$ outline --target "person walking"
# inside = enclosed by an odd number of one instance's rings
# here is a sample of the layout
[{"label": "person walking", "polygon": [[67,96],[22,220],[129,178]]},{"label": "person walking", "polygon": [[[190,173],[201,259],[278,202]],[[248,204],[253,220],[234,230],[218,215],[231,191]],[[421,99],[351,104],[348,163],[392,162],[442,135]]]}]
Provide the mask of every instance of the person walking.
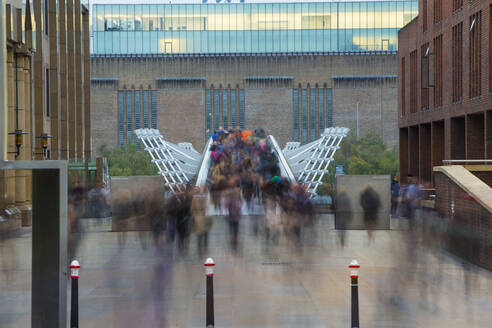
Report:
[{"label": "person walking", "polygon": [[207,194],[203,190],[199,190],[192,198],[191,207],[191,211],[193,218],[193,231],[197,237],[197,250],[200,258],[207,254],[208,250],[208,234],[211,224],[210,218],[206,217]]},{"label": "person walking", "polygon": [[378,213],[380,205],[380,199],[378,194],[371,185],[366,185],[363,191],[360,196],[360,204],[363,209],[364,221],[366,228],[368,232],[369,242],[373,240],[373,235],[372,231],[376,228],[378,216]]},{"label": "person walking", "polygon": [[396,175],[395,174],[391,182],[391,214],[392,218],[397,216],[397,212],[400,196],[400,185],[398,179]]}]

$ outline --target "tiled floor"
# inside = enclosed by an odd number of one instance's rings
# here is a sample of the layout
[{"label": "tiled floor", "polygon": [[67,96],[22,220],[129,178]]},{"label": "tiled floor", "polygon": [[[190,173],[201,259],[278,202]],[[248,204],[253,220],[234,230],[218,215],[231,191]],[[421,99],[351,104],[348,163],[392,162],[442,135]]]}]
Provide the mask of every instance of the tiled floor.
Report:
[{"label": "tiled floor", "polygon": [[[315,228],[316,234],[306,230],[302,251],[296,248],[282,236],[277,246],[266,247],[263,237],[253,237],[246,217],[241,227],[241,250],[236,256],[228,248],[227,227],[222,218],[215,218],[210,237],[209,255],[216,261],[215,290],[215,327],[350,327],[350,293],[348,264],[354,257],[360,261],[360,315],[361,327],[490,327],[492,320],[492,273],[473,267],[464,271],[461,262],[448,254],[413,244],[409,248],[405,230],[377,231],[373,242],[369,243],[366,231],[350,231],[346,233],[347,245],[342,248],[330,217],[324,216]],[[203,258],[198,258],[194,236],[191,240],[189,255],[181,256],[168,245],[159,250],[154,247],[149,233],[126,233],[126,242],[120,246],[117,234],[100,227],[83,235],[78,258],[82,265],[80,283],[80,328],[105,327],[205,327],[205,284]],[[30,232],[26,231],[21,236],[0,242],[0,328],[29,327],[30,289]]]}]

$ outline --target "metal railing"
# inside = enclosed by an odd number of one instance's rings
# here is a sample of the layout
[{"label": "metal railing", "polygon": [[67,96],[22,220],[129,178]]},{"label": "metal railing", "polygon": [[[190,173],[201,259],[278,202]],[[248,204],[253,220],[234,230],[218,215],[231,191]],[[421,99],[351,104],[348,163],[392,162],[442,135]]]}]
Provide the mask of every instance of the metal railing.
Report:
[{"label": "metal railing", "polygon": [[204,148],[202,156],[202,160],[200,166],[197,176],[195,184],[195,186],[201,187],[205,185],[207,181],[210,166],[211,160],[211,153],[210,148],[213,141],[210,137],[208,141]]},{"label": "metal railing", "polygon": [[462,164],[466,164],[465,165],[469,163],[472,164],[491,164],[492,166],[492,159],[475,159],[471,160],[444,160],[442,161],[444,165]]}]

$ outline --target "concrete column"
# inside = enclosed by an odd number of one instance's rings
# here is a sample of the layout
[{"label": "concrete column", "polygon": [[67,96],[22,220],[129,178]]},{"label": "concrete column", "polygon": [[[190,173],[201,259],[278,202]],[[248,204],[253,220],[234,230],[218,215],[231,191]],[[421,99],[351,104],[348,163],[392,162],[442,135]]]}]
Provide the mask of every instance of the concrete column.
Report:
[{"label": "concrete column", "polygon": [[70,159],[74,159],[76,156],[76,106],[75,77],[75,44],[74,21],[74,0],[66,0],[67,10],[67,64],[68,86],[68,91],[69,89],[67,100],[68,100],[69,124],[69,133],[68,131],[69,147],[68,153]]},{"label": "concrete column", "polygon": [[48,22],[49,46],[50,51],[49,56],[49,92],[50,112],[51,134],[53,137],[51,140],[51,159],[59,159],[59,146],[60,142],[59,125],[59,110],[60,112],[58,96],[59,98],[58,85],[58,52],[57,15],[57,0],[49,0],[49,18]]},{"label": "concrete column", "polygon": [[[24,65],[25,57],[21,54],[15,54],[16,60],[14,70],[16,74],[14,78],[14,104],[18,103],[14,106],[17,113],[14,113],[16,122],[13,129],[20,129],[18,130],[26,131],[25,106],[25,100],[26,96],[25,92],[24,71]],[[25,210],[24,206],[26,201],[26,170],[15,170],[15,198],[16,206],[24,210]],[[17,156],[16,160],[28,160],[27,151],[24,144],[20,150],[19,156]],[[25,142],[29,137],[29,135],[23,135],[23,141]]]},{"label": "concrete column", "polygon": [[[33,104],[34,112],[34,120],[33,132],[34,136],[40,136],[44,131],[44,115],[45,111],[44,86],[45,85],[44,78],[44,61],[43,57],[44,49],[44,32],[42,28],[36,28],[36,45],[35,43],[36,51],[34,54],[33,64],[34,98]],[[42,5],[42,1],[33,1],[34,13],[34,17],[37,27],[43,25]],[[41,139],[35,137],[35,159],[39,160],[43,160]]]},{"label": "concrete column", "polygon": [[32,240],[32,305],[31,328],[37,328],[54,327],[58,328],[67,327],[66,318],[67,308],[66,304],[67,292],[67,278],[65,274],[67,269],[67,226],[66,209],[62,205],[66,200],[66,180],[60,170],[50,169],[33,171],[33,217]]},{"label": "concrete column", "polygon": [[[26,135],[24,141],[25,144],[24,149],[25,147],[26,160],[33,160],[33,138],[35,137],[35,133],[32,122],[32,85],[31,81],[32,77],[32,66],[31,62],[32,58],[29,56],[25,56],[24,65],[24,74],[25,96],[25,125],[29,135]],[[26,171],[25,187],[26,191],[26,203],[31,205],[32,199],[32,171]]]},{"label": "concrete column", "polygon": [[[7,133],[13,132],[16,128],[15,121],[15,87],[14,83],[7,83],[7,100],[8,108]],[[16,197],[15,188],[16,187],[15,180],[15,172],[11,170],[7,170],[5,174],[6,178],[6,192],[7,190],[6,203],[9,204],[15,204],[15,195]],[[15,81],[14,66],[14,54],[12,49],[7,49],[7,81]],[[8,145],[7,149],[9,153],[7,156],[8,160],[15,160],[15,155],[14,153],[16,149],[15,144],[15,139],[14,135],[8,135],[7,140],[8,138],[7,145]]]},{"label": "concrete column", "polygon": [[[90,90],[91,92],[90,71],[90,45],[89,22],[89,11],[84,8],[83,13],[83,38],[84,42],[83,44],[84,52],[83,50],[84,74],[84,80],[83,84],[84,90],[83,89],[84,95],[84,157],[87,159],[91,158],[91,97]],[[141,110],[139,114],[142,114]]]},{"label": "concrete column", "polygon": [[83,101],[82,96],[83,94],[82,89],[83,87],[82,83],[83,79],[82,68],[83,63],[82,58],[82,40],[81,11],[81,7],[80,0],[74,0],[75,18],[75,65],[76,83],[75,81],[76,103],[76,158],[79,159],[83,158]]},{"label": "concrete column", "polygon": [[67,91],[67,46],[66,41],[67,37],[66,28],[66,7],[65,0],[59,0],[59,10],[58,14],[59,24],[59,66],[58,70],[59,74],[60,96],[60,118],[59,122],[60,126],[59,144],[60,150],[60,159],[68,159],[68,114]]}]

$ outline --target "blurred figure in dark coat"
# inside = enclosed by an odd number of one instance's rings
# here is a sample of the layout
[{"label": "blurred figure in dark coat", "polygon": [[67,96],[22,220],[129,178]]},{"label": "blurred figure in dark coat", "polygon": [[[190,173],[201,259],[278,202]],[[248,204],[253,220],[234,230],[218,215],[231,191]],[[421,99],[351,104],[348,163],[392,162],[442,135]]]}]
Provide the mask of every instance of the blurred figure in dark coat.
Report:
[{"label": "blurred figure in dark coat", "polygon": [[336,224],[336,228],[338,231],[341,246],[344,247],[345,243],[345,238],[346,230],[352,218],[352,212],[350,199],[347,193],[345,188],[342,186],[336,198],[335,216]]},{"label": "blurred figure in dark coat", "polygon": [[363,210],[363,215],[365,225],[368,232],[369,241],[373,240],[373,235],[372,230],[374,230],[377,224],[378,215],[378,211],[380,207],[380,198],[377,192],[370,185],[366,185],[364,189],[360,196],[360,203]]}]

